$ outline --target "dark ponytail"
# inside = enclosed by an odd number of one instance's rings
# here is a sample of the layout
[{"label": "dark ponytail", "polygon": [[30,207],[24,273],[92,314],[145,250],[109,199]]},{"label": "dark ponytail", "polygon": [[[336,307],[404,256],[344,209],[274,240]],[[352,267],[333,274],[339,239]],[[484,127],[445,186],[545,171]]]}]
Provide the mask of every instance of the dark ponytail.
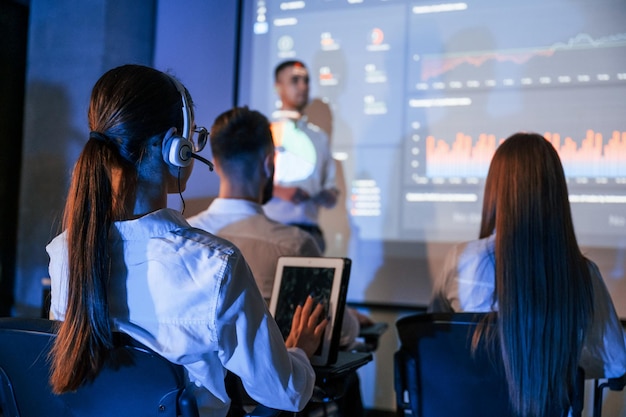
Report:
[{"label": "dark ponytail", "polygon": [[114,221],[128,218],[133,209],[137,176],[137,165],[143,156],[149,139],[164,133],[171,127],[182,128],[181,97],[169,76],[151,68],[137,65],[126,65],[109,71],[98,80],[92,92],[89,110],[90,137],[75,165],[64,212],[64,226],[67,238],[68,268],[67,310],[51,352],[52,371],[50,381],[54,393],[73,391],[96,376],[107,359],[107,353],[112,346],[112,336],[107,293],[111,264],[109,241],[110,229]]}]

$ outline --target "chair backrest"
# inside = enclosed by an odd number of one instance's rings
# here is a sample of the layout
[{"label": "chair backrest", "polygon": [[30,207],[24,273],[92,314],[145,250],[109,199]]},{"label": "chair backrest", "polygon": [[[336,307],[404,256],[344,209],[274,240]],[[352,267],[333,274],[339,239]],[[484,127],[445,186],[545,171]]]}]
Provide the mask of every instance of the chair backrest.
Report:
[{"label": "chair backrest", "polygon": [[[408,414],[418,417],[441,417],[454,416],[459,417],[510,416],[514,415],[509,402],[507,384],[499,346],[496,339],[488,348],[482,344],[473,354],[471,347],[474,330],[485,315],[478,313],[437,313],[433,314],[419,314],[401,318],[396,324],[401,347],[394,357],[394,365],[397,412],[399,417]],[[576,382],[572,412],[572,416],[580,416],[582,408],[584,376],[581,372]],[[554,416],[567,415],[568,410],[555,410]]]},{"label": "chair backrest", "polygon": [[116,346],[111,353],[111,358],[93,382],[85,385],[75,392],[61,395],[52,394],[48,380],[50,372],[48,354],[55,336],[55,322],[43,319],[0,318],[0,401],[4,417],[54,417],[67,416],[78,417],[131,416],[198,417],[197,405],[192,394],[186,390],[186,379],[182,366],[173,364],[123,333],[115,333]]}]

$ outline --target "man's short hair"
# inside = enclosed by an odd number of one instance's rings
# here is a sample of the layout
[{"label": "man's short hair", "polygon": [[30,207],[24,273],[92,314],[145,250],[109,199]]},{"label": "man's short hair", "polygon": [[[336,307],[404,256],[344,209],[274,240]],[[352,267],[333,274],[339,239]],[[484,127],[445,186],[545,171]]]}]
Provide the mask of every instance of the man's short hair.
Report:
[{"label": "man's short hair", "polygon": [[302,68],[306,69],[306,65],[301,61],[297,60],[288,60],[282,62],[276,66],[274,73],[274,78],[276,83],[278,81],[278,77],[281,71],[286,68],[294,66],[302,67]]},{"label": "man's short hair", "polygon": [[273,150],[273,141],[268,118],[261,113],[245,106],[233,108],[219,115],[214,122],[210,134],[210,142],[213,158],[217,160],[224,170],[228,172],[233,165],[254,168],[258,162],[260,155]]}]

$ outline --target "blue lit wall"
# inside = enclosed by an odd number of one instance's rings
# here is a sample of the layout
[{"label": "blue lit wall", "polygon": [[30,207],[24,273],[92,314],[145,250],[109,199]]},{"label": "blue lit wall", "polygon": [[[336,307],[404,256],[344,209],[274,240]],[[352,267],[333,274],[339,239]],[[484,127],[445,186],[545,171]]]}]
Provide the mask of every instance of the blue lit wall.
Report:
[{"label": "blue lit wall", "polygon": [[[15,315],[37,316],[40,311],[42,294],[41,279],[47,276],[48,257],[44,247],[59,231],[63,205],[72,167],[88,135],[86,115],[90,91],[95,82],[106,70],[125,63],[139,63],[170,71],[183,81],[191,92],[196,103],[198,124],[210,125],[215,117],[233,104],[232,93],[236,35],[236,2],[191,0],[186,1],[166,0],[85,0],[31,0],[25,97],[23,152],[18,229],[15,292]],[[191,199],[200,194],[209,195],[217,190],[217,178],[198,165],[184,197]],[[180,197],[172,198],[172,206],[181,205]]]}]

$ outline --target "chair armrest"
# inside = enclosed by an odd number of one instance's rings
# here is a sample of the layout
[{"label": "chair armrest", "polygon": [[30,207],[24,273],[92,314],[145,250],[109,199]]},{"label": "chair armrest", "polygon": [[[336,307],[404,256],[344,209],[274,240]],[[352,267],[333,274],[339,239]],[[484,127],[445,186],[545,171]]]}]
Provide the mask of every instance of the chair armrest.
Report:
[{"label": "chair armrest", "polygon": [[188,385],[183,391],[178,399],[178,405],[181,417],[199,417],[199,412],[196,397]]},{"label": "chair armrest", "polygon": [[[270,408],[263,405],[259,405],[254,408],[254,410],[247,414],[243,417],[277,417],[281,415],[283,411]],[[284,412],[288,414],[288,412]]]},{"label": "chair armrest", "polygon": [[373,355],[368,352],[355,352],[339,351],[337,361],[333,364],[325,366],[313,366],[316,376],[316,384],[311,402],[326,402],[333,401],[342,397],[345,393],[346,388],[350,383],[349,381],[356,376],[356,370],[365,365],[373,360]]},{"label": "chair armrest", "polygon": [[594,397],[594,417],[601,417],[603,398],[603,391],[606,387],[613,391],[622,391],[626,384],[626,373],[620,377],[612,378],[608,378],[606,382],[598,383],[597,379],[595,382]]},{"label": "chair armrest", "polygon": [[376,350],[378,346],[381,335],[387,331],[388,327],[388,323],[384,322],[377,322],[371,325],[361,327],[358,337],[363,339],[365,346],[357,349],[356,350],[364,352],[372,352]]},{"label": "chair armrest", "polygon": [[615,391],[622,391],[626,385],[626,374],[625,374],[620,377],[614,378],[609,378],[606,383],[606,385],[610,390]]}]

